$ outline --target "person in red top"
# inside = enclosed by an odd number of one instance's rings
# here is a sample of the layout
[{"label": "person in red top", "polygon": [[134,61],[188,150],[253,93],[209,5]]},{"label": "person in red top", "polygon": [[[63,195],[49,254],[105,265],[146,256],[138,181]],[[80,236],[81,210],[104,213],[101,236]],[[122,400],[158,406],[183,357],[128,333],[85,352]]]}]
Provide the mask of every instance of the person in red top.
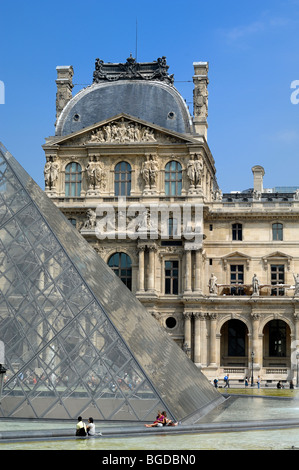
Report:
[{"label": "person in red top", "polygon": [[159,410],[155,422],[151,424],[145,424],[146,427],[154,427],[163,426],[165,418],[161,412]]}]

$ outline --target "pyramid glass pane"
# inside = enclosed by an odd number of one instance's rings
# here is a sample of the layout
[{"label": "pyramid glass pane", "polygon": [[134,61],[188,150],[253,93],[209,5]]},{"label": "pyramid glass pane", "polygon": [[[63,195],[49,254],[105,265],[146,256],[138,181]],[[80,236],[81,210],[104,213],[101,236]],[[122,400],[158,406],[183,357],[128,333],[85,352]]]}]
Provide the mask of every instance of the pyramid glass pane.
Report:
[{"label": "pyramid glass pane", "polygon": [[0,340],[5,344],[5,365],[8,370],[4,384],[0,408],[0,416],[9,417],[74,419],[80,414],[91,414],[95,419],[140,421],[152,419],[158,409],[165,409],[172,418],[181,420],[223,400],[203,376],[113,273],[7,151],[1,145],[0,150]]}]

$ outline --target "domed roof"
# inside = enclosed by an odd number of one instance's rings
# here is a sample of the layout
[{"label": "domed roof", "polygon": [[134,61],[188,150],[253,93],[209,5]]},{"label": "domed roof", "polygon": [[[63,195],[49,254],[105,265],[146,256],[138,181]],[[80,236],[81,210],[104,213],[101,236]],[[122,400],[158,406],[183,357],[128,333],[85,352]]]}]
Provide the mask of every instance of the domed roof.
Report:
[{"label": "domed roof", "polygon": [[56,128],[56,136],[62,136],[67,135],[97,123],[111,118],[122,113],[135,117],[173,131],[185,134],[192,134],[192,119],[185,101],[173,85],[173,76],[169,76],[167,72],[168,67],[164,57],[152,63],[137,63],[131,56],[125,64],[105,64],[97,58],[93,84],[82,90],[69,101],[58,118]]}]

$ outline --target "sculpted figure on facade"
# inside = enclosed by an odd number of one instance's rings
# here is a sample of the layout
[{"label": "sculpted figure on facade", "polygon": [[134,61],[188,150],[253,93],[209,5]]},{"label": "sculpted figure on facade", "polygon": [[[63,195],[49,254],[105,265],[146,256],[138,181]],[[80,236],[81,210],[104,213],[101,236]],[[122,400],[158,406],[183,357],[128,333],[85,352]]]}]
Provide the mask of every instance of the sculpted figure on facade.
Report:
[{"label": "sculpted figure on facade", "polygon": [[294,281],[295,283],[295,287],[294,296],[299,296],[299,274],[293,274]]},{"label": "sculpted figure on facade", "polygon": [[207,86],[204,80],[203,82],[198,85],[199,86],[194,89],[194,112],[195,116],[204,117],[202,118],[207,118],[208,114],[208,95]]},{"label": "sculpted figure on facade", "polygon": [[213,195],[214,193],[214,200],[217,201],[222,201],[223,197],[222,191],[218,188],[214,191]]},{"label": "sculpted figure on facade", "polygon": [[256,274],[255,273],[252,279],[252,287],[253,291],[252,295],[257,296],[259,295],[259,291],[260,285],[259,280]]},{"label": "sculpted figure on facade", "polygon": [[187,175],[190,181],[190,186],[193,187],[194,187],[196,183],[196,179],[195,164],[194,157],[193,154],[187,164]]},{"label": "sculpted figure on facade", "polygon": [[100,128],[93,130],[90,138],[90,142],[97,142],[102,143],[106,142],[117,143],[150,142],[156,142],[154,131],[148,127],[142,126],[137,123],[130,123],[123,121],[116,122],[110,123]]},{"label": "sculpted figure on facade", "polygon": [[147,156],[146,160],[142,165],[141,174],[145,182],[146,188],[147,189],[156,187],[156,183],[157,175],[159,170],[158,163],[157,159],[152,155],[148,156]]},{"label": "sculpted figure on facade", "polygon": [[53,189],[55,186],[58,179],[59,169],[59,164],[52,158],[54,157],[49,157],[49,159],[46,163],[44,168],[44,172],[45,184],[46,189]]},{"label": "sculpted figure on facade", "polygon": [[212,273],[208,283],[209,291],[210,294],[217,294],[217,277]]},{"label": "sculpted figure on facade", "polygon": [[96,189],[100,187],[103,182],[104,176],[103,164],[101,162],[97,161],[96,157],[91,157],[86,169],[89,185],[89,189]]},{"label": "sculpted figure on facade", "polygon": [[87,214],[87,219],[84,223],[82,228],[85,229],[92,229],[96,227],[96,211],[91,209],[88,209]]},{"label": "sculpted figure on facade", "polygon": [[187,175],[189,179],[190,183],[190,189],[197,188],[201,186],[204,167],[202,157],[197,155],[193,156],[192,154],[191,157],[187,164]]}]

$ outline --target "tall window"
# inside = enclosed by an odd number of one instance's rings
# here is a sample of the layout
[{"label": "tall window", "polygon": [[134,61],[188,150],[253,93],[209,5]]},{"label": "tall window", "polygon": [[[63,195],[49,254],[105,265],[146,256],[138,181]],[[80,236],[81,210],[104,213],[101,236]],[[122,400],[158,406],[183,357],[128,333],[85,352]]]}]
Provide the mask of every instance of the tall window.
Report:
[{"label": "tall window", "polygon": [[115,196],[130,196],[131,188],[131,166],[128,162],[122,161],[115,166],[114,177],[114,182]]},{"label": "tall window", "polygon": [[239,284],[243,284],[244,282],[244,265],[231,265],[230,268],[230,283],[232,286],[236,285],[236,287],[231,287],[231,294],[234,295],[244,295],[244,287],[242,286],[238,286]]},{"label": "tall window", "polygon": [[[284,284],[285,280],[284,269],[284,265],[271,265],[271,285]],[[275,287],[271,288],[271,295],[274,296],[280,296],[284,295],[285,292],[283,287],[278,287],[274,288]]]},{"label": "tall window", "polygon": [[236,223],[234,224],[232,224],[232,240],[237,241],[241,241],[242,239],[242,224]]},{"label": "tall window", "polygon": [[246,325],[242,321],[233,319],[234,320],[229,320],[228,325],[228,356],[245,356],[245,345],[247,330]]},{"label": "tall window", "polygon": [[132,267],[131,259],[127,254],[123,253],[115,253],[110,257],[108,261],[108,265],[122,281],[131,291],[132,285]]},{"label": "tall window", "polygon": [[273,320],[269,322],[269,356],[276,357],[286,357],[286,323],[281,320]]},{"label": "tall window", "polygon": [[65,169],[65,196],[68,197],[76,197],[80,196],[81,192],[82,176],[82,170],[80,164],[76,162],[72,162],[67,165]]},{"label": "tall window", "polygon": [[179,270],[179,262],[177,261],[165,261],[165,294],[178,294]]},{"label": "tall window", "polygon": [[272,237],[273,241],[282,241],[283,239],[283,224],[279,223],[276,223],[272,224]]},{"label": "tall window", "polygon": [[168,163],[167,164],[165,168],[165,194],[168,196],[179,196],[181,195],[182,187],[182,168],[180,163],[176,161],[172,161]]},{"label": "tall window", "polygon": [[170,238],[175,237],[178,235],[178,221],[176,218],[170,217],[168,220],[168,235]]}]

